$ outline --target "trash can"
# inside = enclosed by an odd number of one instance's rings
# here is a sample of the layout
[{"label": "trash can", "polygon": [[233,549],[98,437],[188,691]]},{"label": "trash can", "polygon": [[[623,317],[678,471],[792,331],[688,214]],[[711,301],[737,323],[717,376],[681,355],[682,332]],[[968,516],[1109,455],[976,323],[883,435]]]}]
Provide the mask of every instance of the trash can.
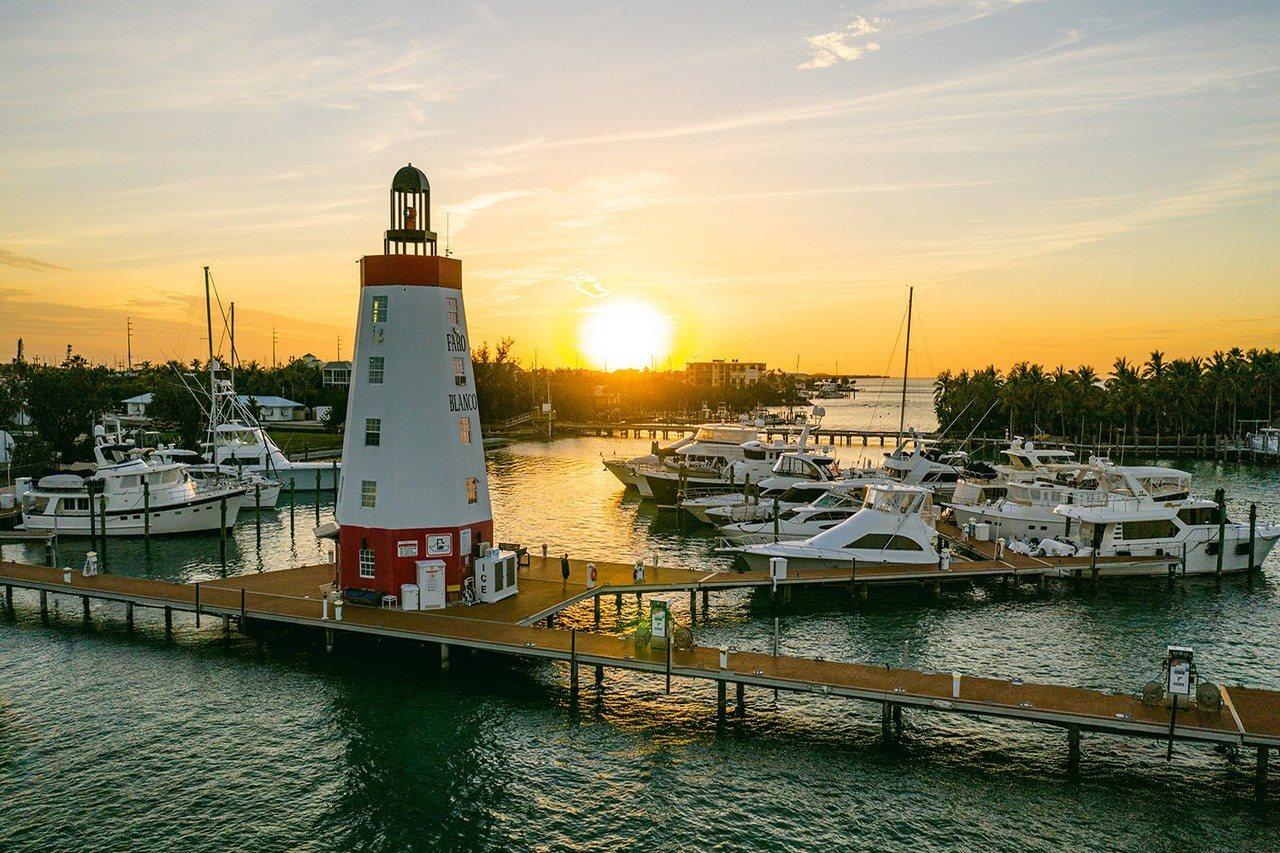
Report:
[{"label": "trash can", "polygon": [[408,583],[401,586],[400,600],[402,609],[407,611],[420,609],[420,587],[416,584]]}]

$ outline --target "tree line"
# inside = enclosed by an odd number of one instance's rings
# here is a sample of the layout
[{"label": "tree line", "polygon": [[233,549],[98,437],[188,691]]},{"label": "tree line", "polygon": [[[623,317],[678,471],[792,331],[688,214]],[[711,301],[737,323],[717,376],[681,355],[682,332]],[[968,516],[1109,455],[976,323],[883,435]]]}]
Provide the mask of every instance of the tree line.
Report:
[{"label": "tree line", "polygon": [[1187,437],[1235,437],[1251,430],[1258,422],[1274,422],[1276,394],[1280,389],[1280,350],[1235,348],[1206,356],[1168,359],[1163,351],[1153,351],[1144,363],[1118,357],[1105,377],[1086,365],[1070,370],[1061,365],[1049,371],[1042,365],[1022,361],[1003,373],[994,366],[972,371],[942,371],[934,382],[934,405],[940,428],[948,428],[948,436],[1049,434],[1083,443],[1130,441],[1139,435],[1172,442]]}]

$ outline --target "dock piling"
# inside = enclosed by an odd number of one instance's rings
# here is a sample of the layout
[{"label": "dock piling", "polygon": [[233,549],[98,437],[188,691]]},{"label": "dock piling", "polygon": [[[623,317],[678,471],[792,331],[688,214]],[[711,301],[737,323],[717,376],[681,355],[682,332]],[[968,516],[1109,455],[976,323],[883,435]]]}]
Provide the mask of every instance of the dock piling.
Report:
[{"label": "dock piling", "polygon": [[1075,776],[1079,774],[1080,754],[1080,730],[1078,725],[1072,725],[1067,728],[1068,736],[1068,771],[1070,775]]},{"label": "dock piling", "polygon": [[[100,527],[101,541],[99,555],[99,561],[100,569],[103,573],[108,571],[107,550],[107,498],[105,494],[101,494],[99,503],[100,509]],[[92,504],[90,504],[90,512],[92,515]]]},{"label": "dock piling", "polygon": [[126,633],[131,635],[134,630],[134,606],[132,602],[125,602],[125,611]]},{"label": "dock piling", "polygon": [[90,622],[90,605],[88,596],[81,596],[82,602],[82,621],[87,626]]},{"label": "dock piling", "polygon": [[256,544],[257,552],[261,553],[262,538],[261,517],[261,487],[260,483],[255,482],[254,486],[255,504],[255,522]]},{"label": "dock piling", "polygon": [[48,593],[44,590],[39,591],[39,609],[42,622],[47,624],[48,620]]},{"label": "dock piling", "polygon": [[722,678],[717,681],[717,729],[723,729],[726,721],[726,683]]},{"label": "dock piling", "polygon": [[448,644],[442,643],[439,644],[440,666],[441,671],[449,671],[450,667],[450,653]]},{"label": "dock piling", "polygon": [[165,633],[166,642],[170,641],[172,636],[172,608],[167,605],[164,609]]},{"label": "dock piling", "polygon": [[320,502],[321,480],[320,470],[318,467],[315,472],[315,485],[314,500],[315,504],[314,511],[316,524],[318,525],[320,520]]},{"label": "dock piling", "polygon": [[13,588],[9,585],[5,585],[5,612],[9,618],[14,618],[13,599]]},{"label": "dock piling", "polygon": [[1225,492],[1224,488],[1218,488],[1215,493],[1215,501],[1217,505],[1218,525],[1218,532],[1215,577],[1216,582],[1220,584],[1224,565],[1226,509],[1225,505]]},{"label": "dock piling", "polygon": [[200,582],[197,581],[194,585],[195,606],[196,626],[198,630],[201,625],[201,610],[200,593],[201,587]]},{"label": "dock piling", "polygon": [[893,736],[892,721],[892,715],[893,703],[887,702],[882,702],[882,717],[881,721],[882,731],[882,738],[886,743],[891,741]]},{"label": "dock piling", "polygon": [[1269,747],[1265,745],[1261,745],[1257,747],[1257,758],[1255,774],[1255,792],[1258,799],[1265,799],[1267,792],[1268,760]]},{"label": "dock piling", "polygon": [[289,505],[290,535],[292,540],[294,538],[296,529],[295,515],[296,499],[296,489],[292,478],[289,484]]},{"label": "dock piling", "polygon": [[569,663],[570,675],[570,703],[572,709],[576,709],[578,700],[579,690],[579,676],[576,651],[576,629],[571,629],[570,634],[570,659]]},{"label": "dock piling", "polygon": [[143,499],[144,509],[143,513],[144,527],[144,546],[149,549],[150,545],[150,488],[149,483],[144,477],[143,482]]},{"label": "dock piling", "polygon": [[689,605],[690,623],[691,627],[696,626],[697,620],[696,595],[696,590],[691,589],[689,593]]},{"label": "dock piling", "polygon": [[601,619],[600,596],[596,595],[593,599],[594,623],[594,627],[598,630],[600,626]]},{"label": "dock piling", "polygon": [[745,702],[745,683],[740,681],[736,682],[735,709],[735,715],[739,717],[744,717],[746,709]]},{"label": "dock piling", "polygon": [[226,498],[225,494],[220,499],[220,538],[219,547],[220,563],[224,578],[226,573],[226,545],[227,509]]}]

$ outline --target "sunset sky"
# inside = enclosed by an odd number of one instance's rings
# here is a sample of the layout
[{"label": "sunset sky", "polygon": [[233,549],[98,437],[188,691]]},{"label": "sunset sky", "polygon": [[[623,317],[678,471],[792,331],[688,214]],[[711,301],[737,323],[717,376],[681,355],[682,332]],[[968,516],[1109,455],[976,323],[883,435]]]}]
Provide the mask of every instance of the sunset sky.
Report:
[{"label": "sunset sky", "polygon": [[66,346],[109,364],[125,355],[125,316],[134,318],[134,360],[197,357],[203,349],[202,265],[209,264],[222,295],[236,301],[242,357],[269,360],[274,326],[281,358],[297,353],[350,357],[359,255],[381,251],[390,175],[410,160],[432,179],[435,224],[463,265],[472,343],[512,336],[522,360],[557,365],[682,364],[688,358],[734,357],[811,370],[881,373],[890,367],[910,284],[917,289],[912,374],[1026,360],[1107,367],[1116,355],[1189,354],[1236,346],[1280,346],[1280,11],[1272,4],[892,0],[888,2],[543,4],[201,3],[191,7],[13,2],[0,6],[0,357],[9,358],[20,335],[30,355],[59,359]]}]

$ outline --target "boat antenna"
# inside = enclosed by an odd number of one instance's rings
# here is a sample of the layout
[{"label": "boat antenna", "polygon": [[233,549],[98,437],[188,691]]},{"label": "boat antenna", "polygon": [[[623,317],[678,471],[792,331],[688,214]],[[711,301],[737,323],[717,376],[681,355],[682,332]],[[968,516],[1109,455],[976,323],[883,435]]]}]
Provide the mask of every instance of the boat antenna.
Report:
[{"label": "boat antenna", "polygon": [[904,354],[904,364],[901,396],[900,421],[897,440],[900,446],[903,437],[905,424],[905,410],[907,390],[907,383],[911,334],[911,325],[914,287],[910,287],[909,292],[909,297],[907,310],[906,343]]},{"label": "boat antenna", "polygon": [[446,212],[446,249],[445,254],[446,258],[451,256],[450,239],[450,216],[448,212]]}]

